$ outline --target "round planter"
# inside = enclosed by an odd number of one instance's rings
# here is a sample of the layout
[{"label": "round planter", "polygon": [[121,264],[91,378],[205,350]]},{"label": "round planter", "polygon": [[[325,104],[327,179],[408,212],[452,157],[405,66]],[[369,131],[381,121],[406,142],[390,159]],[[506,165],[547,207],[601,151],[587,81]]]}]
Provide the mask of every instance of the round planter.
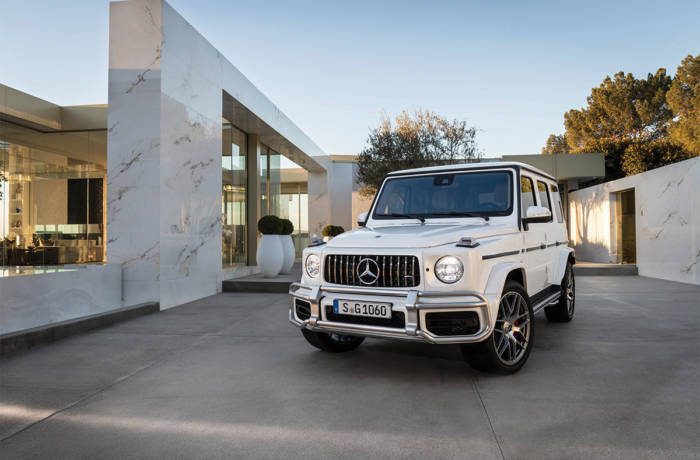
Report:
[{"label": "round planter", "polygon": [[264,277],[269,278],[277,276],[282,268],[283,262],[283,246],[279,235],[262,235],[257,249],[256,258],[256,262]]},{"label": "round planter", "polygon": [[295,261],[295,256],[296,254],[294,244],[291,235],[281,235],[280,237],[283,249],[283,263],[282,268],[280,273],[284,274],[288,274],[290,273]]}]

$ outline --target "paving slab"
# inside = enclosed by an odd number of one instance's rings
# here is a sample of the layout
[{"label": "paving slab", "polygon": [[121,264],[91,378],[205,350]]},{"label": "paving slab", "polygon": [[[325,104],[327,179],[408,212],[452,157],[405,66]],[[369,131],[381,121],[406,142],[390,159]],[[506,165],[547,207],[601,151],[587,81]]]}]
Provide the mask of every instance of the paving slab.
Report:
[{"label": "paving slab", "polygon": [[698,329],[700,325],[700,287],[638,277],[579,277],[577,315],[571,324],[550,324],[542,317],[536,318],[536,342],[529,362],[518,375],[502,376],[475,372],[463,363],[458,347],[368,339],[355,353],[327,354],[310,347],[295,328],[287,323],[287,295],[227,293],[0,359],[0,456],[4,458],[361,458],[696,458],[700,428],[700,373]]}]

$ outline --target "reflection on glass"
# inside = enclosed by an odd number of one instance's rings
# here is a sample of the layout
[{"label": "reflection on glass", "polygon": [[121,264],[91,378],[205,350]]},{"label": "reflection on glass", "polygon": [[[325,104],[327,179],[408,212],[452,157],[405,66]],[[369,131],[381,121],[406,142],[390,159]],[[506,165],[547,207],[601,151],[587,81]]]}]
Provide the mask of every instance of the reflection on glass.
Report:
[{"label": "reflection on glass", "polygon": [[231,123],[224,119],[222,127],[222,182],[223,186],[222,195],[222,262],[224,267],[239,264],[245,264],[247,251],[246,240],[246,199],[247,177],[246,163],[247,149],[247,141],[245,133],[231,125]]},{"label": "reflection on glass", "polygon": [[106,131],[60,133],[43,133],[0,120],[0,266],[31,266],[73,264],[104,261],[105,255],[104,236],[105,222]]}]

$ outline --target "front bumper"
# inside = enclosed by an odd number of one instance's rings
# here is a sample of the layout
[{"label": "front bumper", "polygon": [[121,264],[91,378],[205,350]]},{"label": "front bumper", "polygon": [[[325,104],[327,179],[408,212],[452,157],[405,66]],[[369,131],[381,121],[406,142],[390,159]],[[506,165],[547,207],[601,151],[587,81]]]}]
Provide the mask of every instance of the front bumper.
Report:
[{"label": "front bumper", "polygon": [[[359,288],[347,286],[309,286],[294,282],[289,289],[290,299],[289,320],[293,325],[315,331],[384,338],[420,341],[436,344],[446,344],[480,342],[492,333],[492,323],[489,313],[489,305],[499,300],[490,298],[479,293],[468,291],[444,292],[409,290]],[[400,328],[332,321],[327,319],[323,306],[340,297],[344,299],[384,302],[392,303],[392,311],[404,313],[405,326]],[[472,335],[437,335],[425,328],[425,314],[432,312],[461,312],[464,311],[474,312],[479,318],[479,330]],[[310,304],[310,315],[308,319],[300,319],[296,313],[295,302],[297,298]]]}]

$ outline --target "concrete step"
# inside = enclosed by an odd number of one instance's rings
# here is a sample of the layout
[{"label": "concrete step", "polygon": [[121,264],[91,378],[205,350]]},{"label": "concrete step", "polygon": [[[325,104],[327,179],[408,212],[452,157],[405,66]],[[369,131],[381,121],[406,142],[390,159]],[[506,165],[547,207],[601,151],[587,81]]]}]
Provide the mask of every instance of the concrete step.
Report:
[{"label": "concrete step", "polygon": [[577,276],[634,276],[638,275],[638,267],[634,264],[610,264],[602,263],[578,262],[574,266],[574,274]]},{"label": "concrete step", "polygon": [[298,278],[294,280],[286,279],[271,279],[257,278],[257,274],[256,277],[247,277],[228,280],[224,280],[222,283],[222,288],[223,292],[235,292],[258,293],[287,293],[289,290],[290,284],[299,280]]}]

